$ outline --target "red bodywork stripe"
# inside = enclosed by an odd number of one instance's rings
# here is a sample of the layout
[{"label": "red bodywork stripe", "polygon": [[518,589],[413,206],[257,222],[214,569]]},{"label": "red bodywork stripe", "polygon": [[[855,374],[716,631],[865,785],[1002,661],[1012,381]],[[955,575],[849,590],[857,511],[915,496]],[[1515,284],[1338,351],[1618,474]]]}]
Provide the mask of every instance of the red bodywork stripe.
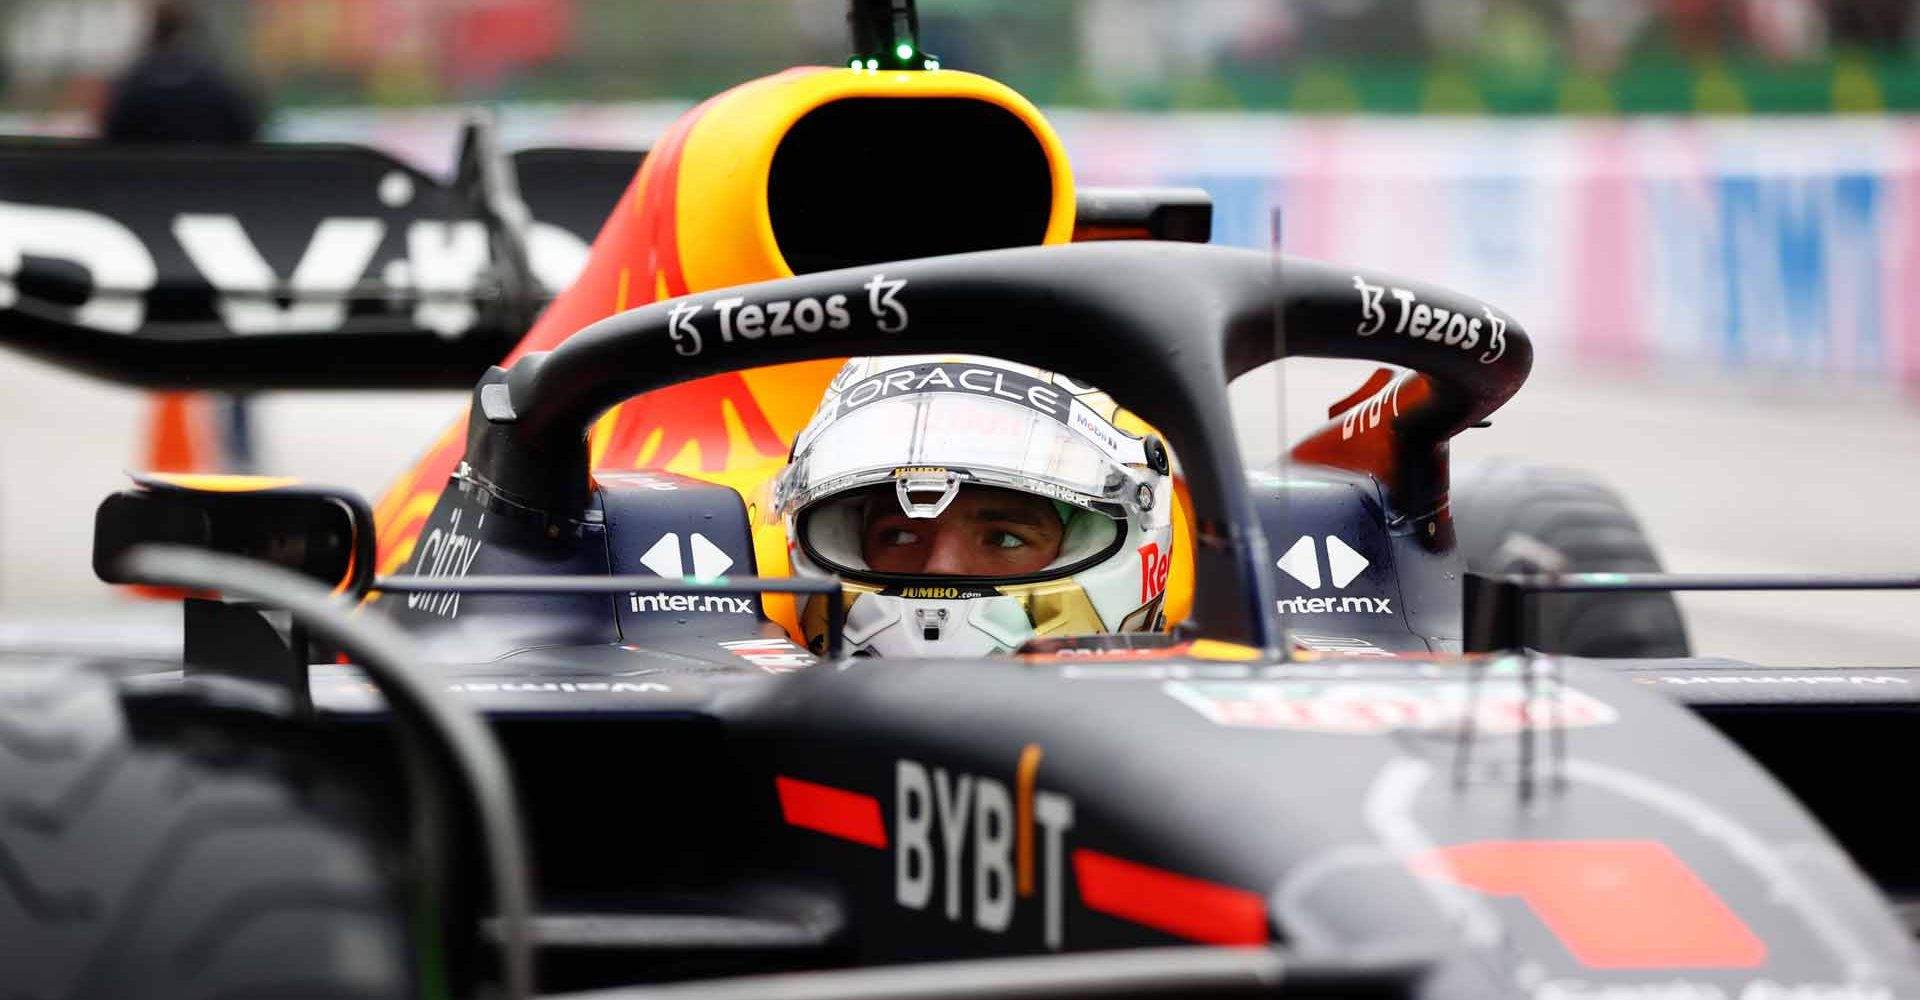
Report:
[{"label": "red bodywork stripe", "polygon": [[888,842],[878,801],[874,797],[785,776],[776,776],[776,785],[784,819],[788,824],[880,849],[887,848]]},{"label": "red bodywork stripe", "polygon": [[1224,945],[1264,944],[1269,940],[1266,911],[1261,895],[1153,868],[1087,849],[1075,849],[1072,856],[1081,902],[1089,909],[1201,943]]},{"label": "red bodywork stripe", "polygon": [[1442,847],[1417,857],[1413,867],[1491,895],[1520,897],[1583,966],[1594,969],[1622,970],[1755,968],[1766,962],[1767,946],[1725,902],[1666,845],[1655,840],[1489,841]]}]

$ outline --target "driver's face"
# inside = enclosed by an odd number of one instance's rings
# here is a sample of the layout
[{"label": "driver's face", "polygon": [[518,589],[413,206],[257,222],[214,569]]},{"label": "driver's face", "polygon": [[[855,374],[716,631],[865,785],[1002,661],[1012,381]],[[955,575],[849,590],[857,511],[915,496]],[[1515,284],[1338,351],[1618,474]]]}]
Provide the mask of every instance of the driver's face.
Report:
[{"label": "driver's face", "polygon": [[864,559],[873,570],[886,573],[992,577],[1016,576],[1037,572],[1058,557],[1065,526],[1051,502],[1029,493],[965,485],[939,518],[914,520],[901,511],[891,489],[878,490],[867,499],[863,513],[862,542]]}]

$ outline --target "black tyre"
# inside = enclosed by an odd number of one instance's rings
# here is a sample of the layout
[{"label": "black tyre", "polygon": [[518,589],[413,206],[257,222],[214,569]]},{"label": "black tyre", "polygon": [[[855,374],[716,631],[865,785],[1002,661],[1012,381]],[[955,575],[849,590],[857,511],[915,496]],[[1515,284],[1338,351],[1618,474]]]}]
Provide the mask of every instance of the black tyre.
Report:
[{"label": "black tyre", "polygon": [[[1658,557],[1621,495],[1584,472],[1505,461],[1482,464],[1457,475],[1451,491],[1452,511],[1461,550],[1469,569],[1487,573],[1508,573],[1550,568],[1541,564],[1558,561],[1563,572],[1654,572],[1663,569]],[[1532,598],[1530,644],[1541,650],[1581,656],[1622,658],[1690,656],[1685,624],[1672,594],[1577,594],[1539,595]]]},{"label": "black tyre", "polygon": [[268,715],[242,723],[232,709],[195,709],[190,692],[169,694],[158,724],[109,676],[87,665],[0,665],[0,971],[0,997],[12,1000],[152,998],[222,1000],[245,998],[395,998],[416,996],[416,972],[400,864],[369,800],[304,744],[299,724]]}]

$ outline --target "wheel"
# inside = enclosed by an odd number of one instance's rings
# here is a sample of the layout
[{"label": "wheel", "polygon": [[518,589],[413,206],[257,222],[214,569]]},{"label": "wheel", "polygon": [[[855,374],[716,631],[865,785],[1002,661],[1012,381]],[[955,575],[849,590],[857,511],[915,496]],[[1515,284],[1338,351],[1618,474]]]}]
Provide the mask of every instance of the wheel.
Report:
[{"label": "wheel", "polygon": [[254,711],[253,724],[237,725],[238,710],[196,704],[192,689],[175,690],[159,723],[133,709],[142,702],[99,668],[67,664],[0,664],[0,961],[8,1000],[72,998],[402,998],[420,994],[402,863],[372,800],[314,751],[303,724]]},{"label": "wheel", "polygon": [[[1451,506],[1460,549],[1470,570],[1493,574],[1548,568],[1544,563],[1559,562],[1561,572],[1656,572],[1663,569],[1658,556],[1621,496],[1592,476],[1579,471],[1506,461],[1482,464],[1455,478]],[[1619,658],[1683,657],[1691,654],[1685,624],[1671,593],[1605,594],[1545,594],[1532,597],[1530,644],[1541,650],[1581,656]]]}]

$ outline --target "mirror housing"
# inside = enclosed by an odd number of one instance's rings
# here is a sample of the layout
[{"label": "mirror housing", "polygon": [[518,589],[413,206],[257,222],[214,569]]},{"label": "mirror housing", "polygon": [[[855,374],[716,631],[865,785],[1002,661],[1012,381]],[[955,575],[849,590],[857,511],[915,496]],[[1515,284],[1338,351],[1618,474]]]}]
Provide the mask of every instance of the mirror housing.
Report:
[{"label": "mirror housing", "polygon": [[374,567],[373,517],[366,501],[352,491],[306,484],[291,478],[155,474],[135,474],[136,488],[109,495],[96,511],[93,563],[96,576],[108,583],[133,583],[118,573],[118,562],[129,549],[142,544],[171,544],[251,558],[294,571],[357,599],[370,588]]}]

